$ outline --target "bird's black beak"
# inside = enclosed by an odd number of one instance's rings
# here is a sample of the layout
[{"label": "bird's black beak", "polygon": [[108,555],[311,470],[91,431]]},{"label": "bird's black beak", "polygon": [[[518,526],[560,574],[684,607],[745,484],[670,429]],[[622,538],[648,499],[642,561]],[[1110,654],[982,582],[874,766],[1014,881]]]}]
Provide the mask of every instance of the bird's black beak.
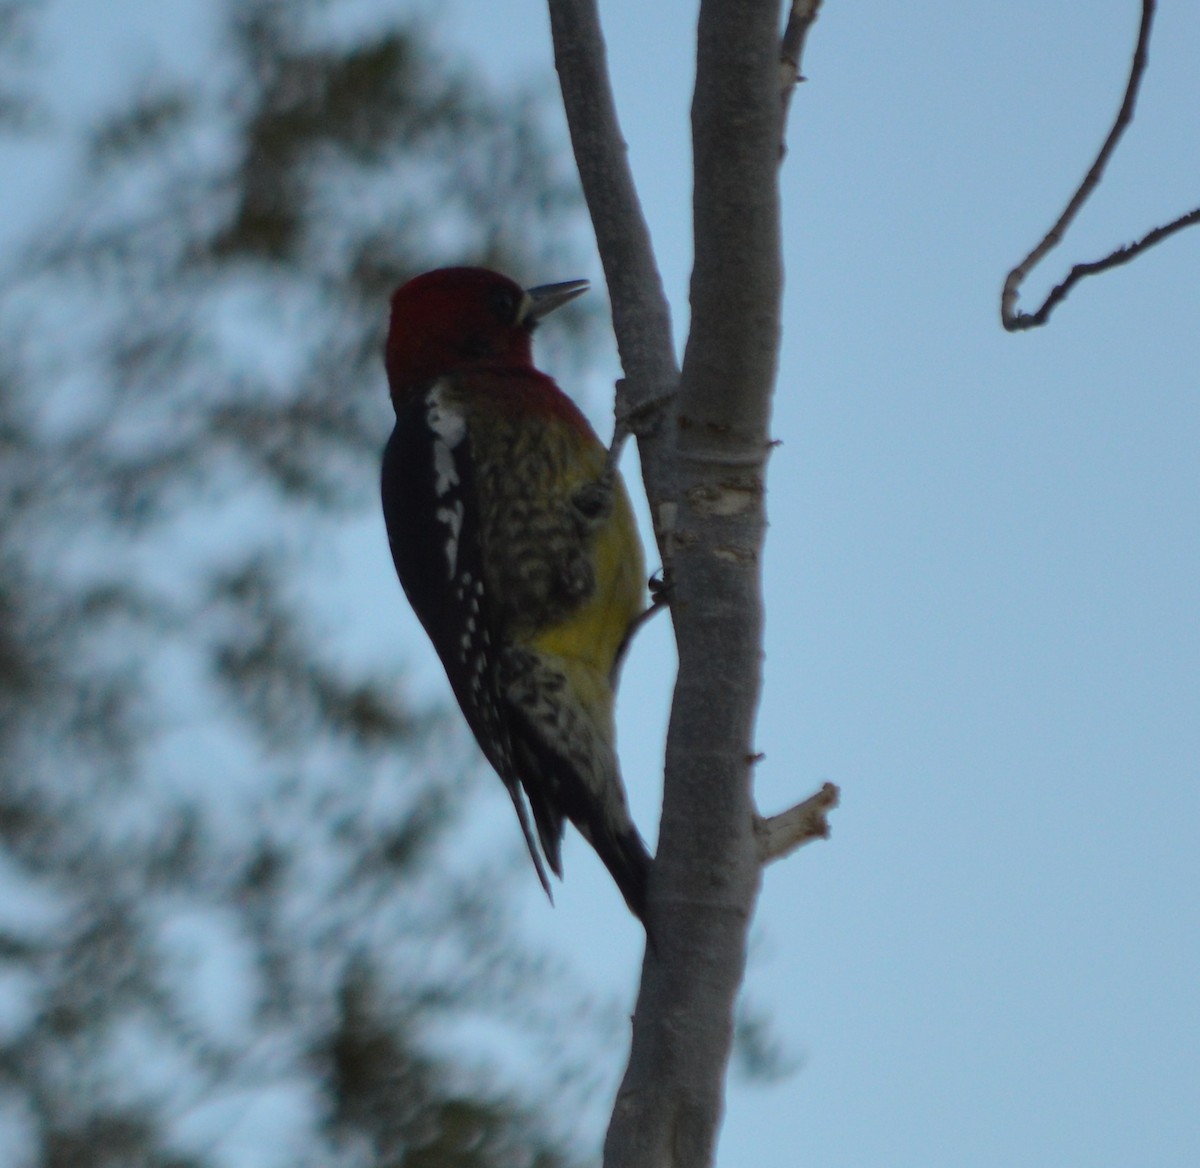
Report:
[{"label": "bird's black beak", "polygon": [[537,286],[526,290],[526,299],[520,316],[519,323],[535,324],[544,317],[588,290],[590,282],[584,278],[564,282]]}]

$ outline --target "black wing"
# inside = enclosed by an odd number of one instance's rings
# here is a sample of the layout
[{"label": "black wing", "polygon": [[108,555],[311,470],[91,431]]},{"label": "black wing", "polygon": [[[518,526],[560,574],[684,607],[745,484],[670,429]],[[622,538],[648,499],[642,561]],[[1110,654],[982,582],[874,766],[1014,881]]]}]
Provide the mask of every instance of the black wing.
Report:
[{"label": "black wing", "polygon": [[520,783],[498,673],[499,633],[484,583],[482,549],[469,437],[463,417],[447,407],[436,383],[426,394],[413,397],[397,411],[397,421],[384,453],[381,484],[382,504],[394,564],[403,589],[441,659],[457,701],[481,749],[507,787],[541,883],[550,896],[549,882],[535,842],[520,787],[525,787],[532,806],[543,851],[555,874],[561,875],[560,848],[563,818],[547,792]]}]

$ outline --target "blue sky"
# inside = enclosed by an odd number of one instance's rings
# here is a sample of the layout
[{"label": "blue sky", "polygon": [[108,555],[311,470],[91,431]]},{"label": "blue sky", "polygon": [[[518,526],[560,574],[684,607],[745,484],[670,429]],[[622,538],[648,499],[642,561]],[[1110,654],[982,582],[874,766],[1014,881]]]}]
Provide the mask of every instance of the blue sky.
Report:
[{"label": "blue sky", "polygon": [[[768,506],[766,686],[756,745],[767,757],[757,775],[760,806],[776,811],[830,779],[843,788],[831,838],[767,870],[747,986],[801,1069],[775,1087],[732,1086],[720,1153],[722,1168],[1130,1165],[1193,1165],[1200,1142],[1200,482],[1200,231],[1185,233],[1130,266],[1078,286],[1044,331],[1009,337],[997,323],[1003,276],[1050,224],[1089,163],[1118,104],[1138,23],[1136,0],[986,4],[825,0],[793,107],[783,185],[787,288]],[[1091,258],[1200,202],[1200,128],[1195,60],[1200,8],[1163,4],[1137,119],[1076,229],[1028,283],[1026,308],[1076,260]],[[685,334],[691,248],[688,125],[694,4],[604,4],[617,99],[681,340]],[[554,911],[529,879],[521,920],[603,991],[633,1002],[640,934],[585,845],[573,839]],[[496,80],[553,80],[547,18],[539,0],[452,0],[433,6],[442,39]],[[63,2],[80,92],[191,48],[197,7],[128,1],[104,6],[107,29],[123,23],[118,54],[96,54],[93,5]],[[641,635],[623,677],[621,751],[637,817],[652,836],[673,664],[665,621]],[[324,581],[332,609],[396,612],[387,633],[436,688],[444,683],[395,587],[378,520],[348,531]],[[613,358],[584,390],[597,427],[606,432]],[[24,173],[31,209],[52,184],[52,168]],[[585,271],[529,273],[531,281],[601,275],[596,261]],[[380,623],[345,636],[378,644]],[[497,832],[513,832],[497,791]]]}]

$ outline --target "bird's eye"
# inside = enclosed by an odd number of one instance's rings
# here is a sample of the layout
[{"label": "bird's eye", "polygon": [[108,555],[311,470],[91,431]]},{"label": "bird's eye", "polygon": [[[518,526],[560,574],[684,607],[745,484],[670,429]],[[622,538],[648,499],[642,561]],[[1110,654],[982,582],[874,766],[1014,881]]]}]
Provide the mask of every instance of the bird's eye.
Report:
[{"label": "bird's eye", "polygon": [[490,292],[491,306],[498,319],[505,325],[511,325],[515,323],[520,300],[518,293],[512,288],[505,286],[497,286]]}]

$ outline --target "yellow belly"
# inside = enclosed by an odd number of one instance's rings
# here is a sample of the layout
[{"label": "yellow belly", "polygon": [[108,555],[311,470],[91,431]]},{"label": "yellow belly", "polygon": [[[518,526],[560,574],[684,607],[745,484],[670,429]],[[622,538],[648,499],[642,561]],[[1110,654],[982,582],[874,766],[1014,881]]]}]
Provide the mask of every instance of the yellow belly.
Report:
[{"label": "yellow belly", "polygon": [[533,640],[533,646],[540,651],[550,653],[595,671],[598,682],[606,688],[616,655],[630,625],[644,607],[644,561],[632,509],[623,483],[618,480],[615,488],[612,518],[596,533],[594,547],[597,584],[590,598],[563,621],[540,632]]}]

